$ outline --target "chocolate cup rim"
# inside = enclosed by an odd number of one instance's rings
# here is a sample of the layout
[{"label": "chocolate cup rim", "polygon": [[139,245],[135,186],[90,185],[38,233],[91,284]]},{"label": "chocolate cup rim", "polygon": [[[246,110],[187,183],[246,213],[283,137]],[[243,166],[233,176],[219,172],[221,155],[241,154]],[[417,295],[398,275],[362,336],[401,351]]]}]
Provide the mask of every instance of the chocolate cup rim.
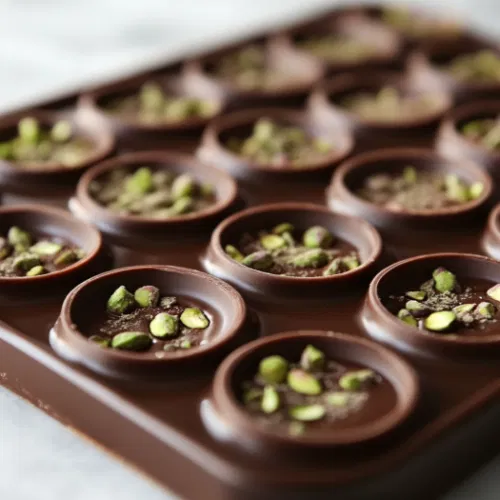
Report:
[{"label": "chocolate cup rim", "polygon": [[500,151],[496,150],[490,150],[484,146],[468,139],[458,131],[457,125],[460,120],[467,120],[467,116],[475,114],[480,114],[484,111],[485,115],[489,111],[493,110],[497,107],[500,114],[500,99],[482,99],[460,105],[448,113],[443,119],[438,136],[438,144],[440,139],[440,134],[448,134],[468,148],[484,156],[496,160],[500,159]]},{"label": "chocolate cup rim", "polygon": [[[287,202],[272,203],[254,206],[238,212],[224,219],[214,230],[209,244],[218,258],[227,265],[234,266],[239,270],[248,273],[248,281],[257,276],[263,277],[274,283],[288,283],[309,285],[341,281],[358,275],[374,265],[381,256],[383,244],[380,234],[371,224],[360,218],[331,211],[326,207],[309,203]],[[228,227],[246,217],[256,214],[282,210],[320,212],[335,217],[352,220],[356,220],[363,229],[373,240],[374,244],[371,251],[370,258],[363,261],[360,266],[352,270],[332,276],[304,277],[275,275],[267,272],[247,267],[228,256],[221,245],[221,236]]]},{"label": "chocolate cup rim", "polygon": [[[441,96],[442,106],[435,111],[425,116],[390,122],[385,122],[364,118],[359,115],[331,102],[331,95],[335,93],[347,91],[358,83],[363,83],[363,78],[371,77],[376,79],[376,87],[380,84],[381,88],[387,80],[392,81],[396,87],[404,87],[407,82],[411,82],[411,78],[394,71],[384,70],[367,71],[361,72],[351,72],[322,81],[311,94],[308,103],[308,107],[321,107],[326,108],[340,115],[361,126],[368,127],[382,131],[396,129],[414,129],[426,126],[440,119],[453,108],[453,100],[450,93],[442,90],[433,91]],[[428,89],[431,94],[433,89]],[[367,83],[373,83],[372,79]]]},{"label": "chocolate cup rim", "polygon": [[[235,180],[224,171],[203,163],[193,156],[180,152],[164,150],[147,150],[149,151],[130,152],[109,159],[94,166],[84,173],[77,184],[76,193],[76,198],[87,212],[93,212],[109,220],[138,223],[153,227],[175,225],[196,220],[204,220],[226,210],[236,201],[238,194],[238,186]],[[214,173],[218,176],[223,177],[231,188],[230,196],[225,200],[219,200],[205,209],[166,219],[157,219],[149,217],[116,214],[100,204],[89,195],[89,185],[97,177],[115,169],[124,168],[141,162],[178,163],[186,173],[191,171],[192,166],[208,172]]]},{"label": "chocolate cup rim", "polygon": [[423,261],[431,259],[464,259],[483,262],[500,267],[500,262],[486,256],[468,253],[450,252],[444,252],[415,256],[399,261],[387,267],[378,273],[372,281],[369,286],[366,299],[370,302],[373,309],[382,316],[384,323],[389,324],[395,331],[400,330],[404,333],[404,337],[417,338],[427,347],[431,348],[436,347],[465,348],[473,346],[483,347],[494,346],[500,346],[500,331],[496,334],[477,336],[470,336],[450,335],[426,331],[424,333],[416,327],[413,327],[403,322],[388,310],[382,302],[378,294],[378,287],[380,283],[387,275],[401,267],[410,263]]},{"label": "chocolate cup rim", "polygon": [[[484,204],[489,198],[493,191],[493,181],[489,175],[472,161],[456,161],[448,159],[432,149],[424,148],[385,148],[362,153],[347,160],[341,164],[333,175],[331,182],[327,189],[327,198],[331,198],[334,192],[340,193],[350,204],[370,210],[375,214],[381,214],[386,216],[424,220],[431,217],[449,217],[466,213]],[[429,159],[435,158],[447,163],[457,165],[457,172],[466,170],[474,174],[476,178],[482,182],[485,188],[481,196],[474,200],[445,209],[422,211],[398,211],[384,208],[355,195],[348,187],[345,182],[346,176],[358,168],[362,168],[368,164],[386,159],[396,159],[405,155],[422,157],[423,154]]]},{"label": "chocolate cup rim", "polygon": [[[107,360],[112,360],[121,365],[112,370],[116,372],[127,371],[127,365],[145,368],[152,365],[162,366],[170,364],[174,361],[195,360],[211,354],[230,343],[245,326],[247,310],[245,302],[237,290],[222,280],[201,271],[178,266],[160,265],[139,265],[113,269],[94,276],[79,284],[69,292],[64,301],[56,324],[54,328],[59,338],[64,338],[80,354],[78,362],[88,366],[86,360],[91,359],[100,364],[105,365]],[[205,345],[191,349],[172,352],[162,351],[162,355],[159,359],[153,352],[131,352],[109,348],[105,349],[92,342],[78,328],[72,328],[71,310],[77,295],[88,285],[119,274],[138,273],[152,270],[178,275],[181,277],[187,275],[211,282],[215,286],[223,290],[233,303],[236,313],[236,319],[227,331],[219,333],[216,338]]]},{"label": "chocolate cup rim", "polygon": [[483,236],[482,243],[483,250],[486,252],[489,257],[495,260],[500,260],[496,256],[494,257],[488,247],[491,245],[492,249],[498,248],[498,256],[500,256],[500,203],[498,203],[493,209],[489,215],[485,232]]},{"label": "chocolate cup rim", "polygon": [[[263,107],[261,108],[236,111],[216,118],[208,125],[203,134],[201,142],[201,148],[209,148],[233,162],[248,170],[263,173],[270,173],[276,175],[303,175],[309,172],[316,172],[331,168],[350,154],[354,146],[354,138],[352,133],[346,128],[341,131],[345,134],[346,144],[343,149],[335,149],[330,153],[326,154],[324,159],[314,162],[305,168],[279,167],[274,167],[269,164],[262,164],[234,153],[227,149],[220,140],[220,134],[239,126],[252,125],[260,118],[267,117],[278,120],[281,118],[299,125],[302,129],[309,119],[312,123],[316,122],[307,111],[296,110],[288,108],[272,107]],[[318,128],[328,130],[327,126],[317,121]]]},{"label": "chocolate cup rim", "polygon": [[24,284],[42,283],[47,280],[60,278],[79,270],[87,265],[99,255],[103,248],[103,240],[100,232],[91,225],[86,222],[73,217],[71,214],[64,210],[40,204],[23,204],[21,205],[16,205],[0,207],[0,217],[11,214],[26,213],[36,213],[53,219],[64,220],[70,222],[93,237],[96,243],[91,252],[85,255],[85,257],[70,265],[59,270],[37,276],[13,277],[6,277],[0,276],[0,285],[5,284],[22,286]]},{"label": "chocolate cup rim", "polygon": [[[317,65],[316,71],[311,71],[311,78],[307,81],[293,85],[270,89],[243,89],[236,85],[232,84],[230,80],[217,77],[206,70],[206,64],[215,59],[220,58],[220,54],[210,55],[193,58],[187,61],[184,66],[184,70],[201,76],[204,80],[209,82],[221,90],[224,94],[233,95],[238,98],[251,99],[255,99],[282,98],[291,97],[309,92],[316,82],[320,80],[324,74],[324,69],[321,65]],[[283,35],[279,33],[269,35],[261,42],[269,52],[271,45],[275,44],[279,49],[284,43]],[[248,45],[259,44],[259,40],[248,40],[229,48],[225,53]],[[285,50],[289,53],[284,55],[290,58],[290,54],[297,51],[293,48],[285,45]],[[315,62],[311,58],[310,62]]]},{"label": "chocolate cup rim", "polygon": [[[343,333],[318,330],[296,330],[278,333],[257,339],[242,346],[229,355],[221,364],[215,374],[212,385],[213,398],[216,409],[224,420],[228,420],[238,433],[245,432],[254,439],[265,440],[275,446],[283,445],[288,446],[324,448],[359,444],[382,437],[400,425],[413,413],[420,396],[420,386],[418,376],[413,368],[396,353],[371,340]],[[258,426],[253,419],[241,406],[231,388],[232,376],[237,365],[244,359],[255,354],[261,347],[271,344],[285,344],[289,340],[297,339],[330,341],[366,350],[372,358],[387,361],[395,372],[404,372],[407,392],[398,390],[391,384],[397,395],[397,402],[390,412],[376,420],[377,424],[371,423],[357,428],[345,429],[336,436],[330,434],[326,437],[290,436],[281,435]]]},{"label": "chocolate cup rim", "polygon": [[[118,85],[112,83],[88,90],[79,97],[79,106],[85,109],[89,109],[108,122],[112,123],[116,127],[125,127],[129,130],[139,132],[168,132],[195,129],[205,126],[213,119],[218,116],[223,112],[227,105],[226,100],[223,96],[213,96],[210,100],[214,101],[218,106],[217,111],[208,117],[193,117],[176,122],[143,123],[138,120],[131,119],[127,119],[119,115],[114,115],[106,111],[98,102],[99,100],[122,90],[138,90],[141,84],[151,81],[159,81],[167,84],[171,81],[178,79],[182,79],[182,74],[179,75],[166,73],[166,74],[144,76],[144,75],[135,76]],[[189,95],[192,93],[183,91],[179,95]]]},{"label": "chocolate cup rim", "polygon": [[42,124],[53,124],[59,120],[66,119],[77,123],[78,127],[86,132],[91,139],[91,141],[96,147],[93,152],[86,157],[84,161],[79,162],[77,166],[68,167],[56,162],[46,162],[42,168],[35,167],[24,166],[22,162],[16,162],[8,160],[0,160],[0,171],[3,172],[21,176],[28,176],[32,175],[39,176],[59,174],[61,173],[68,174],[75,172],[80,172],[88,168],[92,165],[103,160],[113,152],[116,146],[116,138],[112,130],[108,127],[101,124],[88,125],[84,119],[79,119],[79,109],[77,108],[68,113],[46,110],[37,110],[4,120],[0,126],[0,130],[6,130],[10,128],[16,127],[20,119],[24,117],[32,117],[38,120]]}]

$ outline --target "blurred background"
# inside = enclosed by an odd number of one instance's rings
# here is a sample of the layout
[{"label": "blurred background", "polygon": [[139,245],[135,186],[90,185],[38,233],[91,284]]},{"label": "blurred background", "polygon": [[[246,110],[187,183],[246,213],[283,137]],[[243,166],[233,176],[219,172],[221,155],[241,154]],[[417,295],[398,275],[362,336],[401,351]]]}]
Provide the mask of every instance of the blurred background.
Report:
[{"label": "blurred background", "polygon": [[[201,45],[203,50],[250,33],[293,21],[340,3],[329,0],[4,0],[0,0],[0,111],[5,111],[49,96],[54,93],[108,80],[156,63],[195,53]],[[74,435],[59,424],[0,387],[0,500],[163,500],[172,498],[143,479],[140,475]],[[500,0],[416,0],[406,2],[457,15],[481,31],[500,37]],[[500,458],[455,491],[446,500],[491,500],[500,498]]]}]

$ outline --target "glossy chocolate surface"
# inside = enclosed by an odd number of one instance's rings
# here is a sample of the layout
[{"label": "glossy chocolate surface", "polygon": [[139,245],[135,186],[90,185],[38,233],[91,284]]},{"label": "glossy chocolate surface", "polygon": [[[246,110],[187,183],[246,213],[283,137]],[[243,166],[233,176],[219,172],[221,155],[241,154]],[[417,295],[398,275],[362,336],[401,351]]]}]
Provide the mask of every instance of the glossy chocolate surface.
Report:
[{"label": "glossy chocolate surface", "polygon": [[[347,172],[361,164],[387,167],[387,151],[350,159],[339,167],[360,136],[342,120],[329,130],[342,143],[342,153],[314,173],[295,175],[265,171],[235,160],[218,143],[218,126],[236,126],[228,114],[211,123],[202,140],[200,130],[176,130],[169,133],[147,132],[113,126],[119,153],[165,149],[177,152],[168,158],[169,165],[191,165],[201,175],[223,180],[227,212],[191,221],[182,218],[169,226],[110,217],[90,204],[83,193],[90,171],[78,182],[50,182],[51,189],[35,179],[37,200],[63,207],[76,198],[85,210],[71,209],[103,231],[105,247],[94,231],[66,214],[58,219],[34,216],[23,219],[44,228],[43,232],[57,232],[81,246],[96,244],[96,267],[75,266],[83,272],[76,281],[55,281],[55,274],[28,279],[34,287],[0,287],[0,382],[73,429],[130,463],[183,498],[211,500],[329,499],[370,500],[435,498],[499,450],[500,382],[498,327],[492,327],[492,335],[467,335],[450,340],[422,335],[383,310],[375,290],[388,283],[397,288],[418,282],[436,267],[435,262],[422,267],[418,260],[402,273],[386,267],[398,259],[437,252],[463,252],[497,257],[500,244],[498,207],[486,222],[497,197],[491,188],[465,212],[419,218],[391,217],[365,205],[360,210],[340,187]],[[249,341],[275,342],[269,335],[300,330],[312,332],[325,349],[332,336],[321,332],[340,332],[347,337],[330,349],[332,357],[373,368],[390,382],[401,397],[381,426],[367,426],[365,437],[347,432],[331,435],[324,450],[311,443],[278,439],[274,433],[261,433],[241,421],[225,384],[230,370],[257,347]],[[77,304],[79,323],[121,283],[132,287],[150,284],[207,307],[223,325],[222,347],[214,342],[189,352],[157,358],[154,353],[111,353],[93,344],[72,327],[71,303]],[[254,229],[284,220],[284,214],[256,204],[288,202],[287,210],[305,227],[321,221],[360,251],[362,267],[334,277],[285,279],[246,268],[225,256],[222,247],[253,225]],[[400,169],[409,159],[427,169],[454,169],[457,163],[431,152],[397,150],[389,163]],[[466,279],[497,279],[499,263],[484,257],[439,257],[440,263],[461,260],[460,269],[468,269]],[[398,146],[432,145],[438,116],[429,130],[416,127],[414,133],[387,140]],[[51,111],[73,110],[81,95],[68,95],[39,105]],[[11,193],[9,179],[0,174],[3,206],[17,203],[30,193]],[[492,183],[482,168],[459,162],[464,178]],[[103,127],[103,117],[83,105],[78,111],[96,131]],[[83,281],[113,266],[157,266],[115,271]],[[141,77],[180,71],[178,64],[155,69]],[[220,97],[241,108],[244,100],[219,90]],[[291,101],[285,91],[272,97],[273,106]],[[231,283],[231,287],[197,271],[207,270]],[[197,76],[188,83],[199,89],[209,84]],[[301,120],[318,123],[310,110],[299,114]],[[119,81],[102,90],[118,92],[127,81]],[[247,124],[253,107],[237,118]],[[227,172],[239,180],[238,194]],[[231,205],[236,213],[222,223]],[[77,283],[81,284],[64,301],[64,296]],[[14,115],[2,118],[2,123],[17,119]],[[332,214],[326,204],[344,214]],[[195,161],[194,151],[207,165]],[[115,254],[113,265],[106,247]],[[366,146],[358,144],[356,151],[366,151]],[[246,203],[250,209],[237,213]],[[110,168],[108,163],[94,168]]]}]

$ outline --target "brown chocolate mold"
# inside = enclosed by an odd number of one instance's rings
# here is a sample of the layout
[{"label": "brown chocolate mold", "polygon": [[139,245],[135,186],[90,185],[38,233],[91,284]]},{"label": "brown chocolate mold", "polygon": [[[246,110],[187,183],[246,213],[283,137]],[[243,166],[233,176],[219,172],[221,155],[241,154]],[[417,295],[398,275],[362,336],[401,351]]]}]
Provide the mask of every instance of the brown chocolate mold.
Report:
[{"label": "brown chocolate mold", "polygon": [[496,119],[500,112],[500,100],[487,100],[485,101],[480,101],[458,107],[448,114],[443,121],[439,130],[436,141],[436,149],[445,156],[455,160],[460,160],[464,158],[469,159],[475,162],[480,166],[484,167],[493,178],[500,188],[500,151],[492,151],[483,146],[468,139],[460,132],[460,128],[466,123],[472,120],[490,118]]},{"label": "brown chocolate mold", "polygon": [[442,68],[458,56],[470,54],[483,50],[490,50],[498,54],[500,50],[497,44],[478,37],[460,40],[455,43],[443,46],[437,45],[413,52],[408,58],[408,70],[409,74],[417,86],[429,87],[449,92],[452,96],[455,104],[460,104],[477,99],[496,98],[500,90],[500,81],[483,83],[460,81],[449,74]]},{"label": "brown chocolate mold", "polygon": [[396,263],[381,271],[371,282],[361,316],[362,324],[372,337],[399,349],[415,351],[423,354],[437,356],[460,355],[464,356],[485,355],[494,356],[498,354],[500,347],[500,328],[491,334],[471,335],[455,335],[424,332],[401,321],[384,306],[382,298],[394,294],[401,293],[401,284],[409,280],[414,287],[420,278],[422,282],[438,267],[442,266],[456,274],[459,281],[463,278],[485,279],[500,283],[500,263],[483,256],[471,254],[449,253],[437,253],[411,258]]},{"label": "brown chocolate mold", "polygon": [[67,196],[72,189],[74,184],[85,169],[111,155],[115,147],[115,138],[110,129],[100,122],[90,119],[78,111],[63,112],[40,110],[34,110],[23,115],[17,114],[2,121],[0,129],[0,141],[12,139],[17,133],[17,123],[24,116],[29,116],[37,119],[42,126],[51,126],[61,119],[69,120],[73,126],[75,135],[87,138],[94,144],[95,150],[80,164],[73,167],[66,167],[56,163],[48,163],[42,168],[25,167],[6,160],[0,160],[0,187],[3,192],[23,196],[27,199],[36,200],[43,196],[48,197]]},{"label": "brown chocolate mold", "polygon": [[57,236],[85,250],[86,256],[79,261],[63,269],[34,277],[0,277],[0,299],[3,303],[22,299],[39,300],[44,301],[49,297],[63,293],[80,281],[111,266],[111,259],[109,253],[104,247],[100,233],[88,224],[77,220],[65,211],[41,205],[21,205],[0,208],[0,234],[4,235],[10,227],[16,225],[36,235],[42,235]]},{"label": "brown chocolate mold", "polygon": [[[463,245],[463,232],[465,227],[472,232],[481,222],[481,217],[487,211],[493,183],[489,175],[476,165],[468,161],[447,159],[430,149],[400,149],[380,150],[361,154],[343,163],[335,173],[327,190],[327,204],[333,210],[343,213],[360,217],[371,223],[381,231],[385,242],[398,247],[398,257],[406,257],[409,251],[414,255],[428,250],[428,238],[432,237],[434,248],[453,250]],[[480,181],[484,186],[484,191],[478,199],[465,204],[439,210],[415,212],[408,212],[391,210],[369,202],[356,195],[353,191],[360,187],[367,176],[384,172],[400,173],[409,164],[420,170],[448,173],[455,173],[470,183]]]},{"label": "brown chocolate mold", "polygon": [[[346,127],[328,127],[315,120],[307,113],[280,108],[264,108],[236,112],[226,115],[215,120],[208,126],[203,135],[201,145],[197,152],[198,157],[203,161],[223,169],[239,180],[246,182],[257,183],[264,181],[309,182],[320,179],[332,171],[335,166],[351,152],[353,145],[353,139]],[[258,119],[267,117],[281,124],[300,127],[313,134],[332,141],[335,149],[320,160],[310,164],[303,168],[288,167],[284,168],[261,164],[233,153],[225,147],[225,142],[230,137],[247,137],[251,135],[253,126]]]},{"label": "brown chocolate mold", "polygon": [[500,261],[500,204],[498,204],[492,211],[489,217],[487,225],[482,241],[482,246],[485,252],[491,257],[495,259]]},{"label": "brown chocolate mold", "polygon": [[[332,124],[344,123],[352,132],[356,142],[356,152],[364,151],[368,149],[401,146],[413,147],[432,144],[435,132],[443,116],[450,108],[452,104],[450,95],[443,89],[436,90],[430,85],[415,86],[411,77],[394,72],[383,71],[362,72],[345,74],[329,80],[320,85],[311,95],[308,105],[311,115],[321,123]],[[433,93],[439,98],[439,106],[424,116],[395,122],[379,121],[365,119],[343,107],[338,103],[345,97],[362,92],[375,93],[387,86],[395,87],[402,95],[418,95]]]},{"label": "brown chocolate mold", "polygon": [[[309,58],[317,64],[323,67],[324,72],[328,75],[339,74],[346,71],[356,71],[362,68],[396,68],[402,63],[403,49],[403,42],[399,35],[376,20],[367,17],[353,12],[340,12],[321,20],[310,22],[291,30],[282,35],[282,42],[288,51],[295,51]],[[297,43],[310,36],[327,35],[329,34],[343,36],[365,43],[376,49],[376,53],[362,61],[348,62],[332,62],[319,57],[300,47]]]},{"label": "brown chocolate mold", "polygon": [[[409,417],[416,405],[419,397],[419,384],[417,374],[402,358],[377,344],[368,340],[329,331],[297,331],[273,335],[249,343],[232,353],[217,370],[212,387],[212,401],[216,414],[228,428],[235,444],[249,448],[253,451],[266,452],[268,457],[281,452],[292,455],[297,452],[300,457],[315,451],[332,449],[340,446],[361,445],[373,440],[381,439],[396,428]],[[394,405],[387,413],[378,415],[371,423],[351,426],[347,425],[340,430],[335,430],[335,422],[329,429],[315,435],[308,435],[307,431],[298,437],[280,434],[256,423],[236,398],[243,381],[251,379],[258,369],[258,363],[266,356],[278,354],[290,360],[298,360],[302,351],[308,344],[312,344],[324,352],[329,359],[341,362],[355,362],[374,370],[392,385],[396,393],[396,400]]]},{"label": "brown chocolate mold", "polygon": [[[112,240],[126,246],[130,245],[140,247],[142,242],[148,245],[165,245],[173,239],[176,245],[180,239],[197,238],[207,234],[214,225],[225,217],[233,209],[237,199],[237,186],[230,176],[217,169],[201,163],[191,156],[180,153],[164,151],[150,151],[124,154],[97,165],[80,178],[75,195],[69,202],[70,209],[78,217],[93,223]],[[214,185],[217,201],[205,209],[195,212],[162,220],[131,215],[122,215],[114,213],[94,200],[89,193],[89,186],[93,180],[115,169],[123,168],[132,170],[144,165],[148,165],[178,173],[189,173],[199,180]]]},{"label": "brown chocolate mold", "polygon": [[[225,106],[225,101],[221,93],[216,88],[189,85],[181,73],[166,73],[132,77],[120,82],[99,87],[91,90],[81,96],[79,102],[80,106],[86,110],[96,115],[114,129],[117,134],[122,138],[139,134],[156,134],[196,131],[201,130],[212,118],[222,112]],[[194,117],[176,122],[162,122],[146,123],[119,115],[108,112],[103,106],[111,100],[133,94],[139,90],[142,84],[148,82],[154,82],[158,84],[167,92],[175,96],[192,97],[214,101],[219,107],[218,111],[209,117]]]},{"label": "brown chocolate mold", "polygon": [[[50,341],[52,346],[58,354],[69,361],[83,365],[103,375],[122,378],[150,377],[191,372],[195,375],[218,361],[233,348],[242,343],[247,325],[247,315],[245,303],[238,292],[221,280],[196,270],[172,266],[135,266],[105,272],[82,283],[69,293],[63,304],[60,316],[51,332]],[[158,287],[163,295],[177,295],[194,299],[209,313],[218,330],[213,340],[206,345],[186,350],[171,352],[130,352],[100,347],[91,341],[78,329],[80,324],[86,325],[90,312],[104,310],[109,296],[118,286],[125,285],[130,291],[146,284]]]},{"label": "brown chocolate mold", "polygon": [[[327,208],[318,205],[295,203],[278,203],[249,208],[231,216],[218,225],[213,234],[203,264],[206,270],[253,295],[264,297],[269,301],[274,301],[278,297],[303,301],[308,299],[330,297],[334,294],[347,294],[363,284],[375,271],[380,263],[382,252],[382,244],[379,234],[371,225],[360,219],[330,212]],[[274,226],[284,221],[292,223],[296,228],[304,230],[313,225],[323,225],[335,235],[353,245],[359,252],[362,265],[355,270],[328,277],[295,277],[275,275],[247,267],[230,258],[224,251],[226,244],[235,244],[245,232],[253,233]]]},{"label": "brown chocolate mold", "polygon": [[[210,89],[217,92],[227,100],[229,109],[253,106],[277,105],[278,104],[297,105],[301,103],[312,88],[323,77],[323,67],[315,61],[290,47],[286,39],[281,36],[271,36],[266,38],[257,38],[230,46],[200,58],[187,61],[184,68],[184,74],[187,84],[191,88]],[[222,57],[235,51],[254,44],[260,45],[265,47],[270,68],[283,69],[289,72],[293,67],[293,74],[297,74],[297,81],[271,89],[242,89],[230,81],[219,77],[210,71],[214,64]]]}]

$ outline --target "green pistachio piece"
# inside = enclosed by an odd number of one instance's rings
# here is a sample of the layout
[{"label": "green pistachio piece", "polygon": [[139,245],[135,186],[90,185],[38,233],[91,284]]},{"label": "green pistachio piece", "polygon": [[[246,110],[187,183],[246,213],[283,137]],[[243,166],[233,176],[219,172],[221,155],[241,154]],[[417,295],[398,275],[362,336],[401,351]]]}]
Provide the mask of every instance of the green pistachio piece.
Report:
[{"label": "green pistachio piece", "polygon": [[188,349],[192,348],[192,344],[190,340],[189,339],[185,339],[180,343],[179,347],[182,349]]},{"label": "green pistachio piece", "polygon": [[177,304],[177,298],[175,297],[162,297],[160,301],[160,307],[164,309],[168,309]]},{"label": "green pistachio piece", "polygon": [[487,291],[487,295],[491,298],[498,302],[500,302],[500,284],[496,284]]},{"label": "green pistachio piece", "polygon": [[422,301],[426,299],[426,293],[427,292],[419,290],[421,291],[412,291],[406,292],[406,296],[407,296],[410,298],[418,301]]},{"label": "green pistachio piece", "polygon": [[18,134],[22,142],[26,143],[35,144],[40,140],[41,130],[38,122],[35,118],[29,117],[25,117],[20,120],[18,124]]},{"label": "green pistachio piece", "polygon": [[476,311],[476,313],[485,319],[493,319],[496,313],[496,309],[494,305],[488,302],[482,302],[477,306]]},{"label": "green pistachio piece", "polygon": [[469,199],[471,200],[475,200],[479,198],[480,198],[484,191],[484,184],[481,182],[475,182],[469,186]]},{"label": "green pistachio piece", "polygon": [[27,252],[23,252],[15,257],[13,261],[13,265],[16,270],[27,272],[36,266],[40,265],[40,260],[38,256]]},{"label": "green pistachio piece", "polygon": [[139,288],[135,290],[134,296],[135,300],[140,307],[154,307],[158,305],[160,294],[160,290],[154,286],[147,285]]},{"label": "green pistachio piece", "polygon": [[45,273],[45,269],[42,265],[38,265],[33,267],[26,273],[26,276],[31,277],[37,276],[41,275]]},{"label": "green pistachio piece", "polygon": [[351,256],[346,256],[342,258],[342,262],[346,268],[350,271],[353,270],[357,268],[361,265],[357,256],[353,255]]},{"label": "green pistachio piece", "polygon": [[306,247],[311,248],[325,248],[330,247],[334,239],[332,234],[325,228],[321,226],[313,226],[305,231],[303,235],[303,242]]},{"label": "green pistachio piece", "polygon": [[149,82],[142,85],[139,94],[139,100],[141,108],[145,111],[159,111],[163,108],[165,101],[164,95],[161,86],[153,82]]},{"label": "green pistachio piece", "polygon": [[315,151],[319,153],[325,154],[330,152],[333,148],[331,144],[326,140],[321,138],[314,138],[312,141],[312,146]]},{"label": "green pistachio piece", "polygon": [[190,307],[185,309],[180,316],[180,320],[182,324],[191,329],[204,329],[208,327],[210,323],[209,319],[206,316],[199,308]]},{"label": "green pistachio piece", "polygon": [[276,412],[279,408],[280,402],[279,394],[273,386],[265,386],[264,389],[262,398],[261,403],[261,409],[264,413],[269,414]]},{"label": "green pistachio piece", "polygon": [[331,392],[326,395],[326,401],[329,405],[337,407],[343,407],[347,406],[350,397],[349,393],[345,392]]},{"label": "green pistachio piece", "polygon": [[109,298],[107,302],[107,307],[108,311],[116,313],[122,314],[131,310],[135,307],[136,303],[135,300],[134,295],[127,290],[125,286],[121,285],[123,286],[118,287]]},{"label": "green pistachio piece", "polygon": [[244,257],[241,263],[246,266],[258,270],[264,271],[268,269],[273,266],[274,261],[272,255],[268,252],[263,250],[261,251],[254,252]]},{"label": "green pistachio piece", "polygon": [[440,312],[435,312],[430,315],[425,319],[424,324],[425,328],[430,331],[441,332],[449,329],[455,322],[457,318],[456,314],[451,311],[438,311]]},{"label": "green pistachio piece", "polygon": [[299,369],[292,369],[287,376],[287,382],[290,388],[296,392],[301,394],[308,395],[317,395],[321,394],[322,390],[320,382],[311,374],[303,370]]},{"label": "green pistachio piece", "polygon": [[253,135],[254,138],[260,141],[266,141],[272,138],[275,131],[275,125],[271,120],[263,118],[257,121],[254,126]]},{"label": "green pistachio piece", "polygon": [[4,259],[10,255],[12,251],[12,247],[11,246],[8,242],[6,238],[0,237],[0,261]]},{"label": "green pistachio piece", "polygon": [[418,317],[424,315],[429,312],[429,308],[425,305],[415,300],[408,300],[405,305],[405,309],[411,313],[414,316]]},{"label": "green pistachio piece", "polygon": [[245,257],[235,246],[231,245],[226,245],[225,248],[225,253],[229,256],[234,260],[238,262],[242,262],[243,261]]},{"label": "green pistachio piece", "polygon": [[261,399],[263,395],[263,391],[259,388],[250,388],[243,393],[243,401],[246,405],[254,401],[260,400]]},{"label": "green pistachio piece", "polygon": [[7,236],[8,243],[18,249],[22,248],[27,249],[31,245],[32,239],[30,234],[16,226],[14,226],[9,229]]},{"label": "green pistachio piece", "polygon": [[323,276],[330,276],[335,275],[341,272],[342,272],[342,259],[340,258],[335,258],[326,268],[323,272]]},{"label": "green pistachio piece", "polygon": [[150,348],[152,344],[152,340],[147,334],[140,332],[124,332],[118,334],[113,337],[111,342],[111,346],[116,349],[134,351],[142,351],[146,350]]},{"label": "green pistachio piece", "polygon": [[50,132],[51,139],[55,142],[62,143],[66,142],[70,140],[73,132],[72,130],[72,126],[70,122],[65,120],[62,120],[55,123]]},{"label": "green pistachio piece", "polygon": [[317,404],[313,404],[311,405],[295,406],[289,410],[289,414],[291,418],[298,421],[305,422],[309,422],[321,420],[326,415],[326,410],[323,405]]},{"label": "green pistachio piece", "polygon": [[177,199],[170,208],[170,212],[174,215],[178,215],[185,214],[189,212],[193,209],[194,203],[194,199],[190,196],[184,196]]},{"label": "green pistachio piece", "polygon": [[325,355],[323,352],[312,345],[307,345],[301,355],[300,364],[303,369],[307,371],[312,371],[319,370],[323,369],[326,360]]},{"label": "green pistachio piece", "polygon": [[302,422],[298,421],[294,421],[290,423],[288,430],[289,435],[296,437],[302,435],[305,431],[305,426]]},{"label": "green pistachio piece", "polygon": [[328,261],[328,255],[323,250],[318,248],[319,249],[312,249],[299,254],[290,260],[290,264],[298,268],[317,268],[326,265]]},{"label": "green pistachio piece", "polygon": [[174,200],[187,196],[193,195],[196,187],[195,181],[190,175],[186,174],[180,174],[173,182],[171,188],[171,192]]},{"label": "green pistachio piece", "polygon": [[132,194],[137,195],[141,195],[146,193],[150,191],[154,186],[152,176],[152,170],[146,167],[141,167],[132,174],[127,177],[125,184],[125,188],[126,192]]},{"label": "green pistachio piece", "polygon": [[455,275],[449,271],[443,268],[438,268],[433,272],[434,286],[437,291],[441,293],[453,291],[457,285],[457,280]]},{"label": "green pistachio piece", "polygon": [[199,187],[199,191],[200,195],[204,198],[209,198],[215,195],[215,189],[213,185],[206,183],[201,183]]},{"label": "green pistachio piece", "polygon": [[288,362],[281,356],[277,355],[273,355],[262,359],[259,364],[259,368],[258,372],[260,376],[265,382],[270,383],[282,383],[286,378],[289,366]]},{"label": "green pistachio piece", "polygon": [[79,257],[77,253],[72,249],[67,249],[60,253],[53,261],[56,266],[68,265],[78,261]]},{"label": "green pistachio piece", "polygon": [[418,323],[415,317],[406,309],[402,309],[398,312],[397,316],[400,320],[406,323],[411,326],[415,326],[415,328],[418,324]]},{"label": "green pistachio piece", "polygon": [[92,335],[94,336],[89,337],[89,341],[90,341],[96,344],[100,347],[105,348],[107,348],[111,346],[111,340],[107,338],[96,335]]},{"label": "green pistachio piece", "polygon": [[415,168],[410,166],[405,168],[403,171],[403,177],[404,181],[408,184],[415,184],[417,181],[417,172]]},{"label": "green pistachio piece", "polygon": [[13,155],[13,150],[12,143],[10,142],[3,142],[5,143],[0,143],[0,158],[6,160],[11,159]]},{"label": "green pistachio piece", "polygon": [[375,372],[369,369],[363,369],[361,370],[348,372],[342,376],[339,380],[339,386],[343,389],[347,391],[357,391],[361,389],[366,383],[374,381],[376,377]]},{"label": "green pistachio piece", "polygon": [[464,182],[459,179],[456,175],[451,174],[446,176],[445,179],[446,194],[449,199],[459,202],[467,202],[469,199],[469,195],[468,188]]},{"label": "green pistachio piece", "polygon": [[472,310],[476,307],[476,303],[470,303],[466,304],[462,304],[453,308],[453,312],[459,317],[465,314],[472,312]]},{"label": "green pistachio piece", "polygon": [[265,234],[260,239],[260,243],[262,247],[266,250],[270,250],[270,251],[285,247],[287,242],[280,236],[275,234]]},{"label": "green pistachio piece", "polygon": [[38,242],[34,245],[30,247],[30,251],[40,256],[52,256],[60,252],[63,245],[50,241],[43,240]]},{"label": "green pistachio piece", "polygon": [[152,335],[159,338],[172,337],[177,335],[178,329],[178,318],[165,312],[161,312],[155,316],[149,325],[149,330]]},{"label": "green pistachio piece", "polygon": [[293,225],[289,223],[280,223],[273,228],[272,231],[274,234],[281,235],[286,232],[291,233],[293,233],[294,229]]}]

